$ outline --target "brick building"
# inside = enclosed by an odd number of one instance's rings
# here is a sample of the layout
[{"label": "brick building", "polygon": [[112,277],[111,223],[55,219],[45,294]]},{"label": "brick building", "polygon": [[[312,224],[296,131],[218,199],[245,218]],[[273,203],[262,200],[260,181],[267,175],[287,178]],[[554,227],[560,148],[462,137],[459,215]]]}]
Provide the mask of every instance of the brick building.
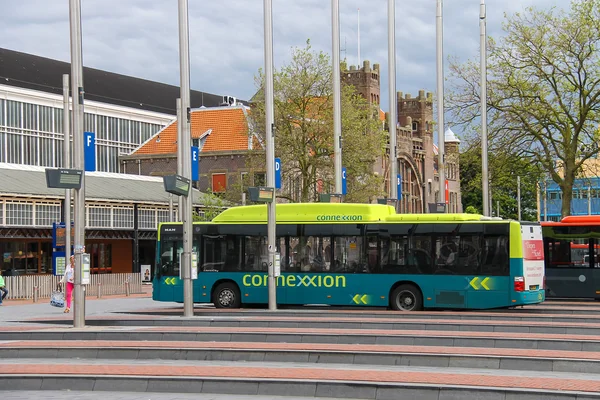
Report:
[{"label": "brick building", "polygon": [[[246,166],[246,155],[258,144],[258,139],[250,133],[249,109],[245,104],[219,107],[193,109],[191,113],[191,127],[192,145],[200,148],[200,179],[194,185],[202,191],[211,191],[215,193],[221,193],[231,188],[234,183],[242,185],[263,185],[265,181],[265,171],[252,171]],[[137,149],[130,154],[120,158],[122,172],[131,174],[161,176],[175,173],[177,169],[177,121],[173,120],[170,124],[150,138]],[[240,191],[244,189],[240,185]]]}]

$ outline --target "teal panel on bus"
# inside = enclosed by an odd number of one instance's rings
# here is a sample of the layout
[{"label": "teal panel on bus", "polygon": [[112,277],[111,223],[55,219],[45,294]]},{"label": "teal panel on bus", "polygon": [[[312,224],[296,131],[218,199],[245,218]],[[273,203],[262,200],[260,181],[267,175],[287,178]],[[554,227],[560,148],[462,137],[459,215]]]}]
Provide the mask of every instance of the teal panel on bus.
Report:
[{"label": "teal panel on bus", "polygon": [[[480,309],[506,307],[510,296],[509,292],[511,279],[509,277],[415,275],[385,274],[325,274],[283,273],[277,280],[277,304],[326,304],[338,306],[371,306],[388,307],[390,291],[397,284],[407,283],[416,285],[422,291],[425,308],[469,308]],[[225,281],[234,281],[240,290],[242,302],[246,304],[268,304],[268,279],[266,273],[228,272],[203,272],[194,283],[194,303],[211,303],[211,291],[219,284]],[[161,278],[153,298],[160,301],[183,301],[181,281],[177,277]]]},{"label": "teal panel on bus", "polygon": [[[458,275],[351,274],[303,273],[283,273],[277,280],[277,304],[326,304],[340,306],[388,306],[390,293],[393,287],[398,284],[407,283],[416,285],[422,291],[424,308],[457,308],[484,309],[504,307],[511,305],[535,304],[545,299],[543,290],[517,292],[513,291],[514,277],[523,274],[522,260],[512,258],[510,262],[510,276]],[[238,272],[202,272],[194,283],[194,303],[210,303],[212,290],[220,283],[226,281],[234,281],[240,290],[242,302],[248,304],[268,304],[268,279],[266,273]],[[177,277],[162,277],[154,280],[153,300],[183,302],[183,292],[182,281]]]}]

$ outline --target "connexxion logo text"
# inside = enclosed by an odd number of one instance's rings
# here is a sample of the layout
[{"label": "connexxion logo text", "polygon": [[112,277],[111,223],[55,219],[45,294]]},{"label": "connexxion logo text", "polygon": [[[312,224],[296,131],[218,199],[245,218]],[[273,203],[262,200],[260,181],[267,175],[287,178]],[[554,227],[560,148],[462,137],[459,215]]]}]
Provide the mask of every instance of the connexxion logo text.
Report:
[{"label": "connexxion logo text", "polygon": [[335,221],[333,222],[342,221],[362,221],[363,217],[362,215],[317,215],[316,220],[319,221]]},{"label": "connexxion logo text", "polygon": [[[333,276],[329,275],[315,275],[311,276],[307,275],[282,275],[277,278],[277,286],[300,287],[346,287],[346,277],[342,275]],[[256,287],[267,286],[268,279],[268,275],[251,275],[250,274],[242,276],[242,282],[244,286],[249,287],[251,286]]]}]

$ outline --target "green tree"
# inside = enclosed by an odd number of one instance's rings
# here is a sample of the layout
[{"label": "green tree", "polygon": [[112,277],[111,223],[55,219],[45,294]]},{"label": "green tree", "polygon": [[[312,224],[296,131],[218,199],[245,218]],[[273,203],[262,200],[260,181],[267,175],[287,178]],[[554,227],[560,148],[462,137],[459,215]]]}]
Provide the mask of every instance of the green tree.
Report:
[{"label": "green tree", "polygon": [[[499,151],[490,153],[488,162],[491,196],[493,203],[492,211],[496,211],[496,201],[500,201],[500,217],[518,219],[517,184],[517,177],[520,176],[521,184],[521,220],[537,221],[537,189],[536,184],[539,178],[541,170],[539,166],[520,156],[506,151]],[[479,213],[483,208],[481,183],[482,179],[481,170],[481,144],[476,142],[460,154],[462,204],[469,213]]]},{"label": "green tree", "polygon": [[203,208],[201,214],[195,210],[193,212],[193,221],[210,221],[228,207],[228,202],[216,195],[211,195],[205,194],[203,200]]},{"label": "green tree", "polygon": [[[291,61],[274,72],[274,98],[275,152],[282,162],[282,174],[287,192],[282,195],[290,200],[305,202],[316,199],[316,186],[321,181],[324,189],[332,192],[335,183],[333,158],[334,152],[332,78],[331,62],[328,55],[312,50],[308,40],[305,48],[293,48]],[[342,164],[347,170],[347,202],[366,202],[382,193],[382,178],[373,174],[373,164],[384,154],[385,138],[382,125],[378,118],[378,109],[371,105],[356,92],[354,87],[343,85],[341,93],[342,127]],[[263,85],[264,75],[260,69],[256,79],[258,91],[253,100],[253,108],[250,114],[253,128],[261,143],[265,143],[265,117]],[[260,151],[251,158],[252,168],[256,168],[258,163],[264,165],[264,152]]]},{"label": "green tree", "polygon": [[475,207],[471,205],[470,205],[466,207],[465,212],[465,213],[470,214],[480,214],[479,210]]},{"label": "green tree", "polygon": [[[572,2],[569,10],[528,8],[525,12],[507,16],[503,27],[506,34],[497,43],[490,38],[488,46],[487,101],[489,124],[490,152],[509,148],[514,153],[542,166],[543,170],[558,184],[562,191],[562,216],[569,215],[574,181],[585,161],[596,156],[598,152],[598,132],[600,100],[600,0],[577,0]],[[468,130],[479,124],[480,82],[478,61],[463,63],[451,62],[451,81],[455,86],[450,89],[447,103],[455,121]]]}]

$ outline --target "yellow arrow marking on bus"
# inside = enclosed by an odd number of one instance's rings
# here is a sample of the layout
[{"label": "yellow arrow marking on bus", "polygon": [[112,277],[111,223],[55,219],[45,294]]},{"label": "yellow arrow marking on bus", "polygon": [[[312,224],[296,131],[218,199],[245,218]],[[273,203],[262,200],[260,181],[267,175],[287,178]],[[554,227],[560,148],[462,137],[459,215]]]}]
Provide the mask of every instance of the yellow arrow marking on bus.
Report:
[{"label": "yellow arrow marking on bus", "polygon": [[469,283],[471,287],[472,287],[476,290],[479,290],[480,288],[477,284],[477,283],[479,279],[478,277],[474,277]]},{"label": "yellow arrow marking on bus", "polygon": [[489,281],[489,279],[491,278],[487,277],[482,280],[484,281],[481,281],[481,286],[486,290],[490,290],[489,286],[485,284]]},{"label": "yellow arrow marking on bus", "polygon": [[368,296],[367,294],[361,295],[362,294],[357,294],[352,298],[356,305],[357,304],[368,304]]},{"label": "yellow arrow marking on bus", "polygon": [[165,277],[165,284],[170,285],[175,285],[176,281],[177,278],[173,277],[169,278],[168,276],[166,279]]}]

